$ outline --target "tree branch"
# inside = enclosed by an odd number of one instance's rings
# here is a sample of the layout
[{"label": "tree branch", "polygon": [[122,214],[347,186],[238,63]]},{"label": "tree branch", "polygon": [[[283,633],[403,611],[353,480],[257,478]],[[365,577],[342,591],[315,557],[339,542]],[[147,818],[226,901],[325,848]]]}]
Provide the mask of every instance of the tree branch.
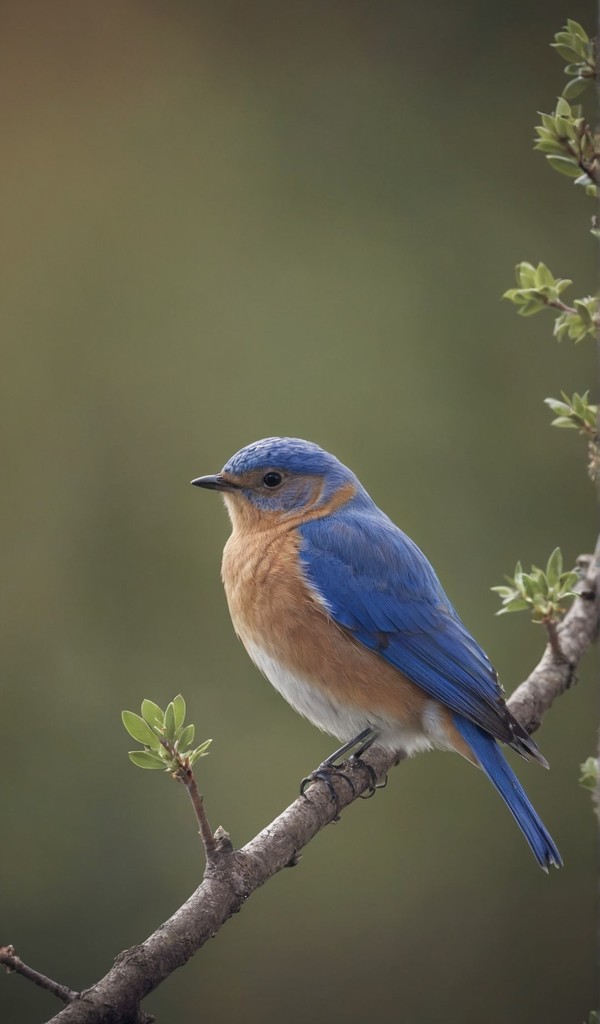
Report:
[{"label": "tree branch", "polygon": [[64,1002],[68,1003],[77,998],[79,994],[56,982],[25,964],[16,953],[12,945],[0,947],[0,963],[6,967],[7,973],[17,973],[38,986],[50,992]]},{"label": "tree branch", "polygon": [[[287,809],[241,850],[235,851],[226,832],[219,827],[214,834],[215,845],[201,884],[181,908],[141,944],[119,954],[109,972],[93,987],[83,992],[52,1018],[52,1024],[135,1024],[149,1019],[140,1009],[141,1001],[176,969],[184,965],[245,903],[254,891],[280,870],[297,863],[299,852],[350,803],[372,787],[372,773],[382,782],[391,768],[406,757],[403,753],[393,756],[384,751],[370,749],[363,759],[344,763],[344,775],[331,777],[337,800],[336,807],[327,788],[320,780],[311,784],[305,796],[298,797]],[[593,556],[583,556],[578,563],[583,576],[580,591],[557,631],[561,653],[548,644],[540,662],[507,702],[508,706],[530,733],[538,728],[544,715],[556,698],[574,683],[576,666],[598,636],[600,625],[600,537]]]}]

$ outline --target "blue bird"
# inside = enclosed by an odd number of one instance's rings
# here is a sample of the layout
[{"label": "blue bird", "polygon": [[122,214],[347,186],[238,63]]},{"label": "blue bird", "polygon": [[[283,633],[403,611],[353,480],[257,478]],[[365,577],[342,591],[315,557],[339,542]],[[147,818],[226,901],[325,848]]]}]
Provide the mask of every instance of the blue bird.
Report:
[{"label": "blue bird", "polygon": [[548,766],[531,737],[508,710],[490,660],[461,622],[424,554],[375,504],[354,474],[335,457],[313,443],[295,438],[267,438],[239,450],[218,474],[194,479],[193,484],[222,492],[233,528],[224,550],[222,575],[233,625],[252,660],[294,708],[321,729],[350,745],[356,739],[363,752],[370,743],[409,754],[433,747],[457,751],[485,773],[508,806],[541,867],[561,866],[560,854],[496,742],[502,741],[526,758]]}]

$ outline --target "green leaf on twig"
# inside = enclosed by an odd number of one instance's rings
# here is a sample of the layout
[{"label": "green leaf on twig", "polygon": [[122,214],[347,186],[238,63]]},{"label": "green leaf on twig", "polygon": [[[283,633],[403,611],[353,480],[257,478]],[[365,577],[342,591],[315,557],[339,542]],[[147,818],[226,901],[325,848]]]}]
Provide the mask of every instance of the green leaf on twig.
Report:
[{"label": "green leaf on twig", "polygon": [[597,433],[598,413],[598,406],[588,402],[589,391],[587,391],[582,395],[575,393],[570,397],[562,391],[562,401],[548,397],[544,400],[555,415],[552,425],[560,428],[575,429],[591,438],[595,438]]},{"label": "green leaf on twig", "polygon": [[568,339],[577,343],[588,336],[595,337],[597,327],[595,322],[598,314],[598,299],[594,296],[588,296],[574,301],[572,309],[561,312],[556,319],[554,327],[554,334],[558,341]]},{"label": "green leaf on twig", "polygon": [[546,308],[559,310],[554,327],[554,334],[559,341],[568,338],[576,343],[588,336],[594,337],[598,328],[598,299],[594,296],[587,296],[575,300],[571,306],[566,305],[560,296],[573,282],[569,279],[556,278],[545,264],[540,263],[536,266],[524,260],[515,267],[517,287],[509,289],[501,296],[516,305],[519,315],[531,316]]},{"label": "green leaf on twig", "polygon": [[563,561],[560,549],[556,548],[549,557],[545,571],[533,565],[529,573],[525,573],[520,562],[517,563],[513,577],[505,576],[507,584],[490,588],[498,594],[502,602],[502,607],[497,613],[498,615],[527,609],[531,611],[534,623],[556,623],[565,610],[564,603],[568,598],[575,596],[574,587],[578,577],[575,571],[563,572]]},{"label": "green leaf on twig", "polygon": [[598,758],[594,757],[588,757],[585,762],[580,765],[580,776],[579,781],[581,786],[595,793],[598,789],[600,782],[600,766]]},{"label": "green leaf on twig", "polygon": [[564,70],[570,80],[563,90],[563,97],[569,99],[579,94],[593,81],[595,73],[595,60],[593,43],[581,25],[569,18],[563,29],[555,34],[554,42],[550,44],[564,60],[568,62]]},{"label": "green leaf on twig", "polygon": [[562,292],[572,284],[572,280],[556,278],[545,264],[540,263],[536,266],[524,261],[516,265],[515,270],[517,287],[509,289],[505,292],[502,297],[513,303],[517,308],[518,315],[529,316],[557,303]]},{"label": "green leaf on twig", "polygon": [[164,761],[159,754],[155,754],[147,750],[142,750],[138,751],[129,751],[129,757],[133,764],[144,769],[152,769],[165,770],[165,765]]},{"label": "green leaf on twig", "polygon": [[152,701],[144,698],[141,708],[142,716],[147,723],[151,726],[164,726],[164,713],[159,706]]},{"label": "green leaf on twig", "polygon": [[122,711],[122,717],[123,725],[131,737],[145,746],[154,749],[158,749],[160,745],[160,741],[159,737],[142,717],[130,711]]},{"label": "green leaf on twig", "polygon": [[128,733],[142,745],[143,749],[129,752],[129,758],[136,766],[146,769],[161,769],[175,774],[187,769],[202,757],[207,755],[211,740],[205,740],[194,748],[190,747],[194,739],[195,727],[192,723],[185,725],[186,704],[182,696],[178,695],[164,710],[147,698],[142,703],[142,717],[130,711],[122,711],[122,721]]},{"label": "green leaf on twig", "polygon": [[535,127],[536,137],[533,148],[543,153],[554,170],[576,180],[575,184],[589,186],[594,195],[597,191],[595,185],[598,181],[598,159],[593,130],[583,116],[580,105],[572,105],[567,101],[573,98],[586,87],[587,82],[579,72],[578,65],[568,65],[578,69],[574,78],[569,82],[563,95],[558,99],[554,113],[540,113],[541,123]]}]

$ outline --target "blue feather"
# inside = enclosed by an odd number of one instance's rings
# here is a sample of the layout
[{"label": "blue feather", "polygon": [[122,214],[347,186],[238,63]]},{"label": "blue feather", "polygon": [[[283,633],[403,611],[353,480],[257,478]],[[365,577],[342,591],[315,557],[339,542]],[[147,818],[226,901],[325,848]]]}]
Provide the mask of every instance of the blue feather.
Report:
[{"label": "blue feather", "polygon": [[482,769],[495,787],[509,808],[540,865],[547,871],[548,865],[562,866],[562,860],[555,844],[530,802],[521,785],[503,755],[495,740],[478,727],[455,714],[452,721],[475,755]]},{"label": "blue feather", "polygon": [[304,523],[299,528],[301,538],[300,559],[308,582],[321,597],[333,619],[346,628],[364,645],[375,651],[442,704],[480,726],[497,738],[512,745],[524,755],[541,758],[534,743],[507,710],[495,672],[486,655],[462,623],[443,590],[431,565],[415,543],[388,519],[361,488],[356,498],[331,515]]},{"label": "blue feather", "polygon": [[317,475],[327,479],[328,483],[338,486],[349,481],[358,482],[353,473],[334,456],[316,444],[301,439],[284,437],[272,437],[255,442],[242,449],[229,459],[223,468],[223,472],[236,475],[250,472],[257,469],[276,468],[290,474],[309,475]]}]

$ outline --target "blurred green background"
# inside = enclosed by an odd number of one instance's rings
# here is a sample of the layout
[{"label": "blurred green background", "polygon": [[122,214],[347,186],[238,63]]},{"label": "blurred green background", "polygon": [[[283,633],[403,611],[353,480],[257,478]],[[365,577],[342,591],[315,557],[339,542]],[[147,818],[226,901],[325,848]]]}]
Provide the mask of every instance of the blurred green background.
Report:
[{"label": "blurred green background", "polygon": [[[536,110],[551,108],[563,82],[561,61],[547,46],[568,15],[593,28],[592,4],[332,2],[23,2],[3,7],[0,103],[5,135],[2,164],[3,342],[0,418],[4,446],[2,671],[2,808],[0,942],[13,942],[25,960],[77,990],[98,980],[117,953],[155,929],[195,889],[203,868],[194,823],[183,789],[129,764],[120,710],[183,692],[200,735],[214,737],[213,753],[200,767],[209,816],[241,846],[297,795],[298,782],[334,745],[291,711],[252,667],[231,628],[218,573],[228,526],[220,500],[189,487],[192,476],[216,471],[236,449],[261,436],[287,433],[316,440],[352,466],[377,501],[426,551],[465,621],[492,657],[509,692],[527,674],[542,652],[543,634],[523,617],[493,618],[499,602],[489,589],[520,559],[541,563],[558,542],[568,562],[593,545],[597,519],[582,443],[569,431],[551,431],[543,397],[594,386],[593,347],[554,343],[550,315],[523,321],[500,298],[519,259],[543,260],[584,294],[595,287],[589,202],[530,149]],[[299,867],[273,878],[194,960],[145,1002],[146,1008],[171,1024],[212,1017],[228,1022],[361,1022],[377,1015],[418,1024],[580,1024],[595,1002],[596,833],[589,795],[577,785],[579,763],[596,748],[595,660],[588,658],[578,685],[547,717],[538,739],[553,771],[518,763],[518,773],[561,849],[566,869],[545,877],[491,786],[460,758],[438,753],[418,757],[393,774],[386,792],[353,807],[306,850]],[[5,1024],[39,1022],[60,1009],[51,997],[14,976],[0,978],[0,1017]]]}]

